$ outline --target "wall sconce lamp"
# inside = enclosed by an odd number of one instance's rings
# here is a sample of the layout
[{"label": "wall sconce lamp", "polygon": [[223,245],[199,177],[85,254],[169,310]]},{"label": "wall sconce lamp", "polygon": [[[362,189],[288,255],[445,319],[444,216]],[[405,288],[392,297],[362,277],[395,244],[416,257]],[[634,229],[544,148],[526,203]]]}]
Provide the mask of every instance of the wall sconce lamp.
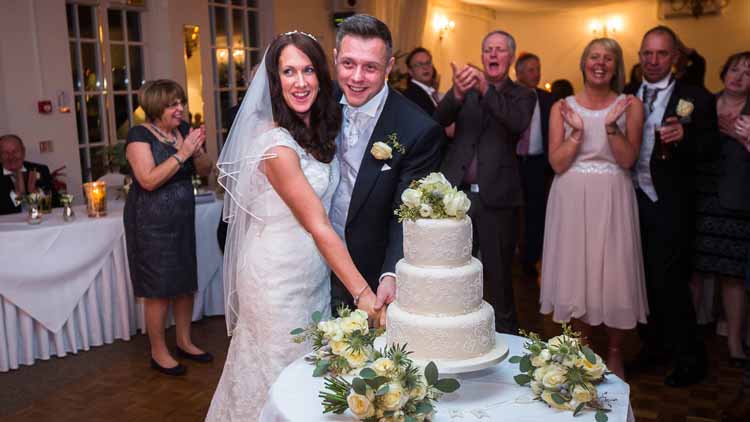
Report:
[{"label": "wall sconce lamp", "polygon": [[617,33],[622,31],[623,27],[623,21],[619,16],[615,16],[610,18],[604,23],[598,20],[594,20],[589,24],[589,28],[593,36],[598,37],[614,37]]},{"label": "wall sconce lamp", "polygon": [[433,25],[435,29],[439,35],[439,39],[442,40],[446,33],[451,30],[455,29],[455,23],[453,20],[449,20],[446,16],[442,15],[435,15],[433,21]]}]

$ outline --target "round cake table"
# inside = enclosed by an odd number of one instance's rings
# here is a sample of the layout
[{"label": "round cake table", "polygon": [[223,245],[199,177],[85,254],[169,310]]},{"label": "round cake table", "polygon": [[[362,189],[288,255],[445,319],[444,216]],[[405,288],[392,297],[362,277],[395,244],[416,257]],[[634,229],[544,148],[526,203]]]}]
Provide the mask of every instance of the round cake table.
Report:
[{"label": "round cake table", "polygon": [[[572,412],[553,409],[541,402],[534,400],[530,388],[518,386],[512,377],[518,374],[518,365],[509,363],[507,359],[497,366],[476,372],[452,376],[460,381],[461,387],[456,392],[444,395],[437,404],[436,422],[480,421],[527,422],[569,422],[573,420]],[[260,422],[303,421],[351,421],[356,420],[349,411],[341,415],[324,414],[318,394],[323,388],[323,378],[312,378],[313,367],[301,357],[284,369],[270,390],[268,399],[260,416]],[[634,422],[629,400],[629,386],[612,373],[598,388],[600,394],[605,394],[611,400],[612,412],[608,413],[609,422]],[[507,343],[511,356],[519,355],[523,349],[524,338],[510,335],[502,335]],[[586,411],[575,420],[593,422],[594,412]]]}]

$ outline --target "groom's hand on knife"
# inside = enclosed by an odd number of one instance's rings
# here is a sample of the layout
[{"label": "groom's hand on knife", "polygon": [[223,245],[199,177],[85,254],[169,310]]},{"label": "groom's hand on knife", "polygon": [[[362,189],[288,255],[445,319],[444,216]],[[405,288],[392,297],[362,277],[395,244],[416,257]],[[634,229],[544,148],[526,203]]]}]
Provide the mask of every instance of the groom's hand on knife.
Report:
[{"label": "groom's hand on knife", "polygon": [[385,311],[388,305],[395,299],[396,287],[396,279],[392,276],[386,274],[381,281],[377,290],[377,299],[374,307],[375,311],[379,312],[379,326],[385,326],[386,322],[386,313]]}]

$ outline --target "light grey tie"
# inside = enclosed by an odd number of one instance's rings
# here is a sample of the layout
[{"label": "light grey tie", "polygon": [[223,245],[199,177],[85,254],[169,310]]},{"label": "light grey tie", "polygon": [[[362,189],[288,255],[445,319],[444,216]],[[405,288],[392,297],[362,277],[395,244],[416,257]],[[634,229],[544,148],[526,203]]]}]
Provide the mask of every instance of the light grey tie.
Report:
[{"label": "light grey tie", "polygon": [[654,108],[654,104],[658,94],[662,89],[658,88],[649,88],[648,86],[644,86],[643,91],[643,99],[644,107],[646,114],[646,118],[653,112]]},{"label": "light grey tie", "polygon": [[361,131],[361,127],[365,122],[367,116],[363,113],[353,108],[347,107],[345,112],[346,124],[346,129],[344,132],[344,139],[341,146],[342,150],[342,153],[346,153],[350,147],[354,146],[358,142]]}]

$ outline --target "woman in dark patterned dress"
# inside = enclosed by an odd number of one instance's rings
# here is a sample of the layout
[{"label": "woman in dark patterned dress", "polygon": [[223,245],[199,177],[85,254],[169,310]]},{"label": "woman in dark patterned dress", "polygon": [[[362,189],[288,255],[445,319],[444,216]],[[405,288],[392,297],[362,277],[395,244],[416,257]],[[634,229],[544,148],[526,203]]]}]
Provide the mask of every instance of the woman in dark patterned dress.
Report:
[{"label": "woman in dark patterned dress", "polygon": [[143,298],[146,326],[150,343],[152,368],[169,375],[183,375],[187,369],[172,357],[165,344],[164,329],[169,303],[172,302],[176,329],[178,357],[204,362],[210,361],[213,357],[194,345],[190,333],[194,294],[197,289],[197,274],[195,228],[195,202],[191,180],[194,171],[201,175],[208,175],[212,164],[201,148],[205,140],[205,128],[191,129],[183,119],[185,96],[183,89],[172,80],[154,80],[146,83],[139,92],[139,102],[146,114],[147,123],[130,128],[127,138],[126,155],[134,176],[133,185],[129,192],[124,213],[124,221],[130,272],[135,296]]},{"label": "woman in dark patterned dress", "polygon": [[746,277],[750,255],[750,50],[730,56],[722,68],[720,75],[725,89],[716,95],[720,134],[720,156],[698,168],[697,226],[695,265],[696,272],[713,274],[721,283],[722,301],[727,320],[730,361],[733,366],[741,366],[747,358],[741,343],[742,309],[745,292],[743,284]]}]

